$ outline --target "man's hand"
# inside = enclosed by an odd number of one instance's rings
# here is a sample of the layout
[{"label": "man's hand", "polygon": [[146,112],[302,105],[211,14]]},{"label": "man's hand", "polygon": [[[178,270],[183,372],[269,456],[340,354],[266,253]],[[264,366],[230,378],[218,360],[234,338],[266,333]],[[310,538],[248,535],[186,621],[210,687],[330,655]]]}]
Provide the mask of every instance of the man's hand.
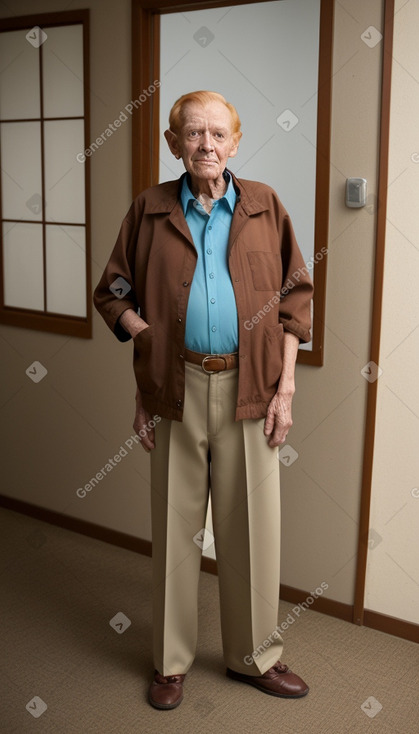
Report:
[{"label": "man's hand", "polygon": [[292,399],[295,392],[295,365],[297,356],[299,341],[298,337],[292,333],[286,332],[284,336],[283,367],[277,390],[268,407],[267,414],[264,426],[264,435],[269,436],[268,445],[271,447],[275,447],[285,442],[289,430],[292,425],[292,416],[291,411]]},{"label": "man's hand", "polygon": [[269,404],[264,426],[264,435],[269,436],[268,445],[271,447],[275,447],[285,442],[289,430],[292,425],[292,417],[291,408],[294,391],[292,390],[283,391],[279,390],[274,396]]},{"label": "man's hand", "polygon": [[[155,431],[150,425],[151,417],[149,413],[143,408],[141,394],[137,387],[136,398],[136,409],[133,427],[137,435],[139,435],[141,445],[148,454],[155,446]],[[121,314],[119,321],[124,328],[134,339],[136,335],[149,326],[133,309],[128,309]]]},{"label": "man's hand", "polygon": [[[150,427],[151,415],[143,407],[140,392],[137,387],[136,400],[136,409],[133,427],[135,431],[140,437],[140,442],[144,450],[148,453],[155,448],[155,429]],[[139,434],[142,430],[143,434]]]}]

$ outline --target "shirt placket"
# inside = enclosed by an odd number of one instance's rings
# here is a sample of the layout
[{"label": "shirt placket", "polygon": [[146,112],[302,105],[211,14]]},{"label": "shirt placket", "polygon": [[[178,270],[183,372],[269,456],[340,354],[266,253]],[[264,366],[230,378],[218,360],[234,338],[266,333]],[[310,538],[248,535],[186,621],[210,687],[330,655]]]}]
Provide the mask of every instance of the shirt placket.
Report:
[{"label": "shirt placket", "polygon": [[[220,318],[217,294],[217,274],[216,261],[214,253],[214,249],[216,233],[216,216],[209,216],[205,229],[204,238],[204,256],[207,287],[208,308],[209,320],[208,324],[209,330],[209,340],[212,354],[219,351],[219,334]],[[218,204],[214,202],[212,211],[215,215],[215,209]]]}]

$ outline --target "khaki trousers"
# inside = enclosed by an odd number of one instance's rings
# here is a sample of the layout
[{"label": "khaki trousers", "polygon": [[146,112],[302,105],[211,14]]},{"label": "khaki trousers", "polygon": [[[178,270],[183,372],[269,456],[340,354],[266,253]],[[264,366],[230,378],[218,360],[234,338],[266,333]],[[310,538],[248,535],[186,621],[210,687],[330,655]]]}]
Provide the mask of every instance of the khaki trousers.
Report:
[{"label": "khaki trousers", "polygon": [[[197,643],[198,611],[198,586],[202,551],[196,536],[204,528],[210,487],[220,596],[221,627],[225,664],[234,670],[250,675],[262,675],[282,656],[282,638],[275,632],[278,618],[280,560],[280,492],[278,451],[269,447],[263,432],[263,419],[234,421],[238,381],[238,369],[208,375],[198,366],[185,362],[186,384],[183,422],[161,419],[156,428],[156,447],[151,453],[151,485],[153,568],[153,639],[155,668],[163,675],[186,673],[193,662]],[[252,654],[259,646],[259,650],[249,665]],[[209,454],[211,459],[211,474],[209,478]]]}]

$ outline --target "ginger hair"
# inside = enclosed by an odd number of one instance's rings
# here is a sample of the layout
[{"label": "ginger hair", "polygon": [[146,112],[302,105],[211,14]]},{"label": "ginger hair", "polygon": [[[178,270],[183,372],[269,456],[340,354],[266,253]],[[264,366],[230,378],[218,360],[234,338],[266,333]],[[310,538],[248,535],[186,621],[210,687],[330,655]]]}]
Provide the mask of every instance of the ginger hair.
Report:
[{"label": "ginger hair", "polygon": [[232,134],[242,133],[240,131],[241,123],[237,112],[234,106],[225,99],[220,93],[203,90],[185,94],[178,99],[172,107],[169,116],[169,126],[171,131],[176,134],[180,132],[183,122],[183,114],[185,106],[189,103],[198,103],[204,106],[211,102],[217,101],[223,103],[230,112],[232,125]]}]

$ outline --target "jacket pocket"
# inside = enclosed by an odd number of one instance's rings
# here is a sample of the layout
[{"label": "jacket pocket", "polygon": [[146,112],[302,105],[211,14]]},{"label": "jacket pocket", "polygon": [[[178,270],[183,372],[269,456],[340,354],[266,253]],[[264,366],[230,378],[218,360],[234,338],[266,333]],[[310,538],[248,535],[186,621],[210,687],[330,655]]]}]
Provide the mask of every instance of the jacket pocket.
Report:
[{"label": "jacket pocket", "polygon": [[255,290],[260,290],[273,291],[280,290],[282,283],[282,265],[280,255],[272,252],[254,251],[248,251],[247,255],[251,271],[253,283]]},{"label": "jacket pocket", "polygon": [[282,324],[278,324],[273,326],[266,326],[264,330],[263,374],[264,379],[265,389],[269,391],[276,388],[282,371],[283,357],[283,342],[284,333]]}]

